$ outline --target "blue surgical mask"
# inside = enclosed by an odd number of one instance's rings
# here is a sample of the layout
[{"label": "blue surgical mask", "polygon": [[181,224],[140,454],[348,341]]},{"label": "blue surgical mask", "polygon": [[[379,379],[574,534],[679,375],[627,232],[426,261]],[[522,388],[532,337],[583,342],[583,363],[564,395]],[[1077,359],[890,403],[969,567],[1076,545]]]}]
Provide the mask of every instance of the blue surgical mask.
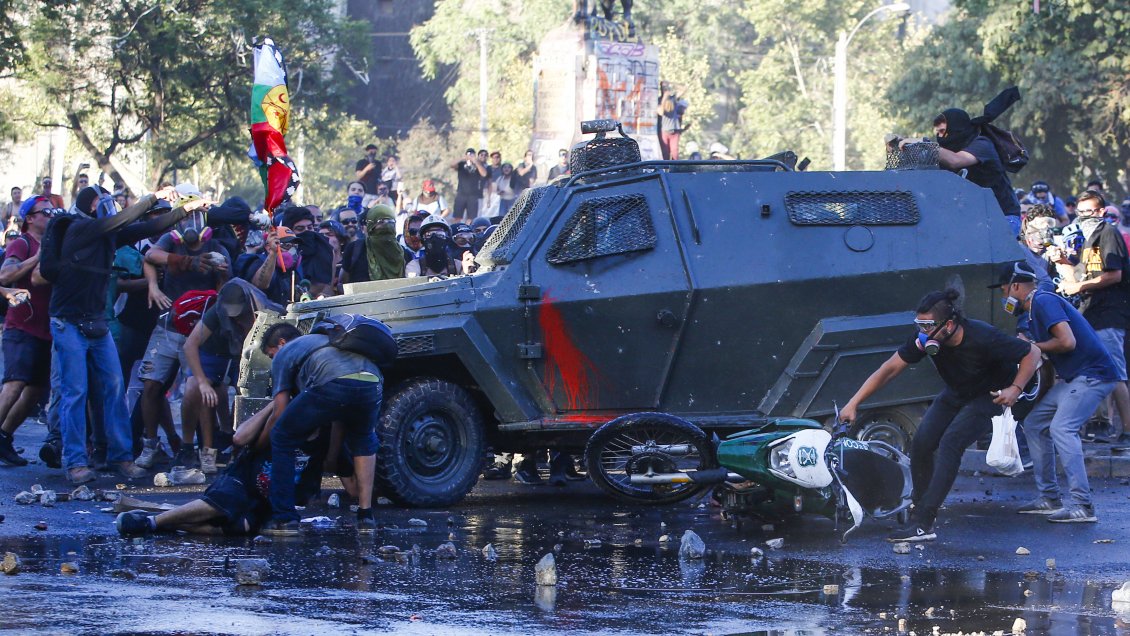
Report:
[{"label": "blue surgical mask", "polygon": [[362,195],[349,195],[347,199],[347,207],[359,213],[361,212],[362,206]]}]

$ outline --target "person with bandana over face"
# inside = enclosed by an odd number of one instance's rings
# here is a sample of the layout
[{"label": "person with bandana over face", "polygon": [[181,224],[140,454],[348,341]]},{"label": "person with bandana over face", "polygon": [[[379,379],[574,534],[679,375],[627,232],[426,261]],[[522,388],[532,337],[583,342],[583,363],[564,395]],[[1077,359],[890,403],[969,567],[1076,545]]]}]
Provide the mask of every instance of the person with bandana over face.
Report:
[{"label": "person with bandana over face", "polygon": [[[1096,522],[1079,432],[1096,408],[1114,388],[1118,381],[1118,373],[1097,333],[1068,301],[1053,292],[1037,289],[1036,273],[1023,260],[999,265],[995,284],[989,287],[1002,289],[1004,310],[1015,316],[1026,318],[1028,338],[1054,363],[1057,381],[1024,419],[1024,430],[1034,465],[1033,474],[1040,494],[1016,511],[1022,514],[1046,515],[1049,521],[1061,523]],[[1064,470],[1071,501],[1063,502],[1056,477],[1056,457]]]},{"label": "person with bandana over face", "polygon": [[1098,334],[1115,364],[1119,378],[1112,394],[1122,425],[1113,424],[1108,441],[1118,441],[1130,419],[1130,391],[1127,387],[1127,374],[1124,347],[1125,333],[1130,324],[1130,260],[1126,244],[1117,228],[1104,220],[1106,203],[1101,195],[1093,191],[1088,191],[1078,196],[1076,207],[1076,222],[1085,237],[1077,265],[1073,265],[1066,255],[1056,247],[1049,248],[1047,258],[1055,264],[1061,278],[1058,291],[1066,296],[1079,295],[1081,299],[1080,312]]},{"label": "person with bandana over face", "polygon": [[444,277],[462,274],[462,263],[452,258],[450,254],[451,239],[449,225],[439,216],[433,215],[425,219],[420,228],[424,249],[423,255],[417,258],[407,265],[406,272],[407,277]]},{"label": "person with bandana over face", "polygon": [[342,284],[381,280],[386,280],[405,277],[405,268],[406,262],[405,249],[396,239],[396,215],[390,206],[378,205],[370,209],[367,215],[365,239],[347,245],[342,256]]},{"label": "person with bandana over face", "polygon": [[1037,369],[1042,353],[1035,345],[1007,334],[990,324],[964,317],[957,304],[961,294],[953,289],[928,293],[919,303],[914,321],[918,331],[869,377],[840,411],[840,420],[847,425],[855,422],[860,405],[910,366],[930,357],[945,386],[924,415],[914,435],[910,452],[914,507],[908,527],[898,530],[889,537],[889,541],[906,542],[932,541],[937,537],[934,527],[935,517],[955,481],[964,450],[992,431],[992,418],[1014,404]]},{"label": "person with bandana over face", "polygon": [[[991,189],[996,199],[1011,227],[1013,236],[1019,236],[1021,229],[1021,206],[1001,159],[992,141],[981,132],[981,126],[991,122],[1012,104],[1019,100],[1019,91],[1014,87],[1004,91],[985,107],[985,115],[973,118],[964,110],[957,108],[946,109],[933,120],[936,141],[939,145],[939,164],[942,168],[958,173],[965,171],[967,180],[981,187]],[[900,148],[905,144],[915,140],[901,140]]]}]

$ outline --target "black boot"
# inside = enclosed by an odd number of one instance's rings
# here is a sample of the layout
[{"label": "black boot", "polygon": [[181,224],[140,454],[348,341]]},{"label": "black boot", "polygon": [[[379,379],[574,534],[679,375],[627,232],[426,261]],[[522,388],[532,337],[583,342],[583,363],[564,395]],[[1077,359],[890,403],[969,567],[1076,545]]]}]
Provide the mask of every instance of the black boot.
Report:
[{"label": "black boot", "polygon": [[26,466],[29,462],[18,454],[14,447],[12,435],[0,430],[0,461],[11,466]]}]

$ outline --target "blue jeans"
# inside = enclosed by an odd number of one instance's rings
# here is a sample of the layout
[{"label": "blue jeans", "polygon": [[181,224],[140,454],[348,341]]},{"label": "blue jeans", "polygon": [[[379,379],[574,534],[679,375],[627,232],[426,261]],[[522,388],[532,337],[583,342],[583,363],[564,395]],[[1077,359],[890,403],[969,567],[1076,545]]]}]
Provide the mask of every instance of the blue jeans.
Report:
[{"label": "blue jeans", "polygon": [[1061,500],[1056,474],[1056,454],[1063,466],[1073,505],[1090,506],[1092,501],[1079,432],[1101,401],[1114,390],[1115,382],[1079,376],[1069,381],[1058,381],[1039,402],[1024,421],[1024,429],[1034,464],[1034,476],[1038,490],[1046,499]]},{"label": "blue jeans", "polygon": [[964,451],[979,439],[992,431],[992,417],[1002,413],[1002,407],[993,403],[993,397],[988,394],[971,398],[962,398],[946,387],[938,396],[924,415],[913,437],[911,451],[911,470],[913,481],[913,499],[916,503],[914,519],[926,527],[932,526],[938,510],[951,489],[956,478]]},{"label": "blue jeans", "polygon": [[271,446],[271,474],[269,496],[274,519],[283,522],[300,519],[295,507],[295,452],[315,431],[336,421],[340,422],[345,426],[344,438],[350,454],[356,458],[374,455],[378,446],[376,431],[379,421],[383,383],[338,379],[303,391],[291,401],[276,422],[270,434]]},{"label": "blue jeans", "polygon": [[109,333],[99,338],[88,338],[82,335],[76,325],[57,318],[51,318],[50,324],[53,341],[53,359],[58,370],[53,376],[53,390],[59,393],[59,426],[64,445],[63,462],[66,469],[89,465],[86,449],[87,426],[86,407],[88,396],[102,406],[107,444],[107,462],[128,461],[132,459],[129,419],[127,415],[119,360],[114,342]]}]

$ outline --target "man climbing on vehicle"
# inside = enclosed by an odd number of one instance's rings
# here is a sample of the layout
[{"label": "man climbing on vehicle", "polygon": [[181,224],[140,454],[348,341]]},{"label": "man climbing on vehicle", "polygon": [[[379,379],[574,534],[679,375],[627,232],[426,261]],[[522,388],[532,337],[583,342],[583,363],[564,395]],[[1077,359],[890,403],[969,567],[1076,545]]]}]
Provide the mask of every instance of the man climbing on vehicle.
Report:
[{"label": "man climbing on vehicle", "polygon": [[914,435],[911,450],[914,507],[909,525],[891,534],[890,541],[930,541],[936,538],[934,523],[938,510],[953,485],[964,450],[991,431],[991,418],[1002,413],[1002,407],[1013,405],[1036,370],[1041,356],[1039,347],[1006,334],[990,324],[965,317],[958,306],[959,292],[953,289],[928,293],[919,303],[914,320],[919,332],[911,337],[865,381],[840,412],[840,420],[849,424],[856,420],[860,405],[910,366],[930,357],[945,385],[923,417]]}]

